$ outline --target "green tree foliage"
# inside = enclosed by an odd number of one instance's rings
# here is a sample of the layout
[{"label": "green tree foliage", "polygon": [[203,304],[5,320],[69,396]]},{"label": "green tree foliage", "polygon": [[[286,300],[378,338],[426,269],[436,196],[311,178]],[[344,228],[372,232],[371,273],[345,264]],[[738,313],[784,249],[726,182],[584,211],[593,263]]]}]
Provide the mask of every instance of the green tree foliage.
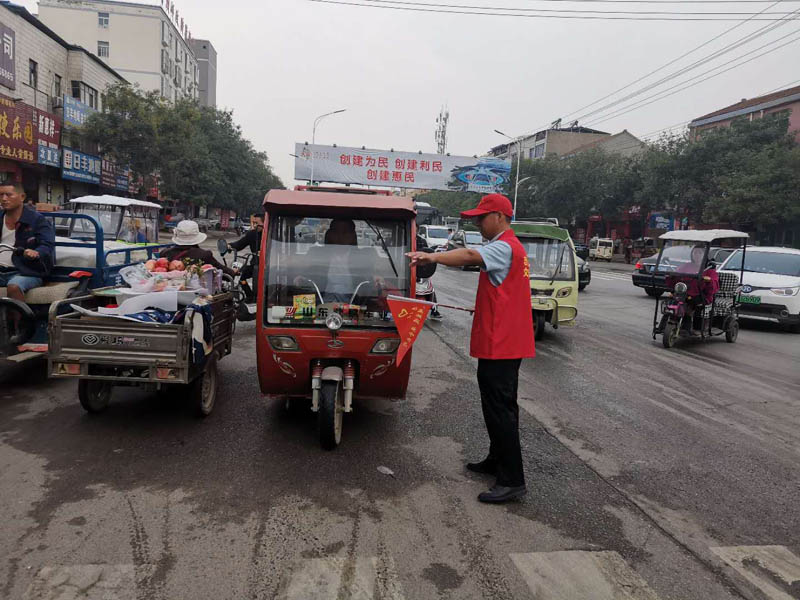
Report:
[{"label": "green tree foliage", "polygon": [[184,100],[171,104],[163,100],[154,92],[145,93],[128,85],[116,85],[106,91],[103,112],[93,114],[85,124],[85,136],[99,146],[101,152],[119,164],[130,166],[135,175],[143,176],[149,186],[151,174],[158,173],[162,191],[169,197],[203,205],[232,209],[241,215],[258,211],[265,193],[270,189],[283,187],[282,181],[272,172],[265,153],[256,151],[250,142],[243,137],[241,128],[234,122],[232,112],[197,106],[196,102]]},{"label": "green tree foliage", "polygon": [[423,202],[428,202],[432,206],[438,209],[443,216],[459,216],[460,212],[474,208],[480,200],[481,195],[474,192],[456,192],[437,190],[433,190],[422,194],[417,195],[415,200]]},{"label": "green tree foliage", "polygon": [[[635,207],[644,219],[651,211],[667,211],[679,217],[688,216],[693,224],[725,222],[744,227],[756,228],[800,219],[800,147],[788,130],[788,116],[769,116],[762,119],[736,121],[729,127],[722,127],[704,132],[696,139],[688,135],[667,137],[647,146],[644,152],[632,158],[593,150],[567,158],[551,156],[537,160],[523,160],[520,166],[520,184],[518,198],[518,214],[520,218],[535,216],[554,216],[569,225],[597,213],[612,218]],[[513,167],[508,196],[513,197],[515,168]]]}]

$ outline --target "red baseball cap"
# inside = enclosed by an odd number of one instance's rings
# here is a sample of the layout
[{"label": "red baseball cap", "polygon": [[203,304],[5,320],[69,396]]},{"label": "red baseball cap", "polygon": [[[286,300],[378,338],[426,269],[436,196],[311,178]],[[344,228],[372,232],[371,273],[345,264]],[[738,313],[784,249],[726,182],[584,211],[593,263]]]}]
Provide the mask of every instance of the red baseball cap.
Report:
[{"label": "red baseball cap", "polygon": [[462,212],[460,217],[470,218],[494,212],[500,212],[512,219],[513,215],[513,209],[510,201],[506,196],[495,193],[484,196],[480,201],[478,206],[474,209]]}]

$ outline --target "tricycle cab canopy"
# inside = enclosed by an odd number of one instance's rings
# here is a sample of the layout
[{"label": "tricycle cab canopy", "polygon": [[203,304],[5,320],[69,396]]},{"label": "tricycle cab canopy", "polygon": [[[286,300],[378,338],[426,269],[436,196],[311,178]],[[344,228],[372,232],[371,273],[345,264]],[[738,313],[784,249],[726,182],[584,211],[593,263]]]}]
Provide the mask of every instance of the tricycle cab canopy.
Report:
[{"label": "tricycle cab canopy", "polygon": [[407,198],[373,194],[358,194],[337,192],[272,190],[265,196],[264,207],[268,214],[275,214],[324,217],[332,218],[336,217],[390,219],[413,220],[416,214],[412,200]]},{"label": "tricycle cab canopy", "polygon": [[[161,205],[146,201],[109,195],[85,196],[70,200],[75,213],[88,215],[96,219],[102,227],[105,240],[119,240],[132,243],[154,243],[158,241],[158,224]],[[70,237],[85,238],[93,234],[94,230],[87,221],[73,221],[68,232],[64,232]]]},{"label": "tricycle cab canopy", "polygon": [[658,237],[661,240],[665,240],[691,242],[706,244],[711,244],[717,241],[725,239],[740,240],[745,240],[750,237],[747,233],[734,230],[715,229],[709,230],[678,230],[667,232]]}]

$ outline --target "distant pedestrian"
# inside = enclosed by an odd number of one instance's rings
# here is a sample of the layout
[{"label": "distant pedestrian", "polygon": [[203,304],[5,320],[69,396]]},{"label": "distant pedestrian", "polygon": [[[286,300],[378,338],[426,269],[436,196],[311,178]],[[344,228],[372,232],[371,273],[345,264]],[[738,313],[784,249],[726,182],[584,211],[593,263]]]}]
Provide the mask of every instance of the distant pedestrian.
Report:
[{"label": "distant pedestrian", "polygon": [[526,252],[511,228],[512,206],[508,198],[499,194],[490,194],[482,198],[477,208],[460,214],[465,218],[474,218],[484,238],[491,242],[477,249],[464,248],[433,254],[419,252],[409,253],[413,265],[433,262],[450,266],[478,266],[481,270],[476,300],[471,337],[470,354],[479,360],[477,374],[484,418],[490,442],[488,456],[480,462],[467,464],[467,469],[473,472],[496,475],[496,484],[477,498],[482,502],[503,502],[523,496],[526,492],[519,434],[519,411],[517,399],[519,369],[523,358],[532,358],[535,354],[530,295],[529,264]]}]

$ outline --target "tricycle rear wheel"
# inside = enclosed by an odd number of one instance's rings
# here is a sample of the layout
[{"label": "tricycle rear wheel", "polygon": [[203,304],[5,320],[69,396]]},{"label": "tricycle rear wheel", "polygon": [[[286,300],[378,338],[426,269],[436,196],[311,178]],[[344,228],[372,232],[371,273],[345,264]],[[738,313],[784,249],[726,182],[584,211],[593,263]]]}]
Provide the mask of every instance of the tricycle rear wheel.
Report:
[{"label": "tricycle rear wheel", "polygon": [[732,319],[727,328],[725,333],[726,341],[729,343],[735,343],[738,337],[739,329],[739,324],[736,319]]},{"label": "tricycle rear wheel", "polygon": [[341,442],[344,409],[343,402],[343,392],[341,382],[335,381],[322,381],[320,393],[320,404],[318,416],[320,444],[324,450],[334,450]]},{"label": "tricycle rear wheel", "polygon": [[78,383],[78,395],[81,406],[88,412],[94,414],[104,411],[108,406],[112,392],[112,386],[111,382],[84,379],[80,379]]},{"label": "tricycle rear wheel", "polygon": [[203,418],[211,414],[215,405],[218,386],[218,373],[216,356],[213,353],[208,359],[203,373],[188,385],[188,396],[194,407],[197,416]]}]

